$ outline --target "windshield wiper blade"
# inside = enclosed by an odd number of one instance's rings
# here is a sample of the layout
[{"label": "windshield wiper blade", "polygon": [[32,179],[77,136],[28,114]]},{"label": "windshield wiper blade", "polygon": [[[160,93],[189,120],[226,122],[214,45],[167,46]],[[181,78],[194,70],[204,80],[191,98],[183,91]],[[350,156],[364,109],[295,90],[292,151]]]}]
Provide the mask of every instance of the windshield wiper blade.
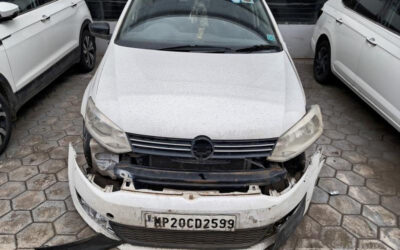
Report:
[{"label": "windshield wiper blade", "polygon": [[190,52],[194,51],[214,53],[232,51],[232,48],[214,46],[202,45],[180,45],[182,46],[177,46],[162,48],[158,50],[169,51],[177,51]]},{"label": "windshield wiper blade", "polygon": [[279,46],[277,45],[273,45],[263,44],[261,45],[254,45],[249,47],[241,48],[234,51],[237,52],[248,52],[265,51],[273,50],[276,51],[280,51],[283,49]]}]

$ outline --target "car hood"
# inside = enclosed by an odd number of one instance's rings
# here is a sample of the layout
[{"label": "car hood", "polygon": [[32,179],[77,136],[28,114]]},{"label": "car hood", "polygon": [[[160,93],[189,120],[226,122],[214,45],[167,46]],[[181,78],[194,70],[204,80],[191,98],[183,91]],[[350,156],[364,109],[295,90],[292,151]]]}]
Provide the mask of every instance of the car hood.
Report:
[{"label": "car hood", "polygon": [[258,139],[279,137],[299,120],[305,113],[305,102],[304,93],[300,82],[286,52],[273,53],[225,54],[175,52],[138,49],[114,45],[110,46],[96,75],[91,95],[98,109],[102,112],[124,131],[137,134],[178,138],[193,138],[203,134],[213,139]]}]

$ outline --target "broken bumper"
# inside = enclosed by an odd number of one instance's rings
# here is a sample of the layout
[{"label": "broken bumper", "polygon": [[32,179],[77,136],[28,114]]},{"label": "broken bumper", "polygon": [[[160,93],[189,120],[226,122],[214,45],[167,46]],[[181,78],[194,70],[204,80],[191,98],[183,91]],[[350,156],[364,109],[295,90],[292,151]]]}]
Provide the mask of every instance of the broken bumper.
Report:
[{"label": "broken bumper", "polygon": [[[237,232],[276,225],[281,219],[286,218],[285,222],[276,227],[274,235],[265,235],[265,238],[251,247],[244,247],[248,249],[264,249],[276,241],[276,246],[282,244],[293,231],[301,219],[308,207],[318,175],[323,164],[321,152],[315,153],[312,157],[311,162],[301,179],[289,189],[276,196],[270,196],[259,193],[232,193],[226,194],[215,192],[185,191],[158,192],[133,190],[133,191],[124,190],[110,192],[97,186],[86,177],[76,162],[74,149],[70,145],[68,168],[70,190],[75,207],[82,217],[95,231],[115,240],[125,240],[112,230],[107,229],[91,216],[83,206],[82,201],[95,211],[97,215],[108,220],[111,225],[122,225],[128,228],[145,228],[144,214],[148,212],[182,214],[205,214],[210,215],[231,214],[236,215],[237,221],[236,228]],[[145,245],[157,246],[149,242]],[[112,213],[112,218],[106,217]]]}]

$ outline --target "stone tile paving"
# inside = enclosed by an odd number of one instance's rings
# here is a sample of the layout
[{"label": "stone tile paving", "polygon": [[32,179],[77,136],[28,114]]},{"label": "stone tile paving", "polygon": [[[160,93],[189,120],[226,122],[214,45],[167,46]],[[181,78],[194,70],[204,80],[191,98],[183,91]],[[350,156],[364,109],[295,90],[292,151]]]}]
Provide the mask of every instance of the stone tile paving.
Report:
[{"label": "stone tile paving", "polygon": [[82,94],[93,74],[80,74],[71,70],[60,78],[31,101],[19,112],[18,117],[8,149],[0,158],[0,249],[30,249],[44,245],[54,245],[72,241],[93,235],[93,231],[86,225],[74,208],[71,202],[68,186],[67,165],[67,146],[70,142],[77,145],[78,152],[82,154],[81,147],[82,119],[79,112]]},{"label": "stone tile paving", "polygon": [[[327,86],[322,86],[313,81],[312,68],[312,61],[304,60],[297,60],[296,65],[303,83],[309,104],[317,103],[321,106],[325,125],[324,134],[314,147],[322,147],[327,158],[326,163],[321,172],[319,181],[314,193],[311,206],[301,225],[291,237],[283,249],[304,249],[311,248],[324,249],[328,248],[345,249],[400,249],[400,142],[400,134],[358,97],[339,81]],[[329,195],[333,191],[337,191],[339,195]]]},{"label": "stone tile paving", "polygon": [[[338,83],[327,86],[320,86],[312,78],[312,62],[308,60],[296,61],[309,104],[318,103],[321,107],[324,115],[325,129],[324,134],[312,148],[322,147],[327,158],[314,194],[310,208],[300,225],[282,249],[400,249],[400,134],[342,84]],[[43,245],[54,245],[92,236],[94,232],[85,224],[73,207],[68,188],[67,163],[67,145],[71,142],[76,146],[78,153],[82,154],[82,119],[79,114],[81,98],[84,90],[93,74],[80,74],[70,71],[32,100],[20,111],[9,147],[0,158],[0,249],[30,249]],[[337,190],[338,195],[330,195]]]}]

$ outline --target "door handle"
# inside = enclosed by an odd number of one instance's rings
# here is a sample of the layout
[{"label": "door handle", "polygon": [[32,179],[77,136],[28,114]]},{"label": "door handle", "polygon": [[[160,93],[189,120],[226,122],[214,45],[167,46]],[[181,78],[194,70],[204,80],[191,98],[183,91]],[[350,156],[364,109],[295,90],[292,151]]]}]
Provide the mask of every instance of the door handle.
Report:
[{"label": "door handle", "polygon": [[50,16],[44,15],[42,15],[41,22],[45,22],[49,20],[50,20]]},{"label": "door handle", "polygon": [[73,2],[71,2],[71,7],[74,8],[77,6],[77,3]]},{"label": "door handle", "polygon": [[367,38],[366,41],[371,45],[374,47],[378,44],[377,43],[375,39],[376,38],[370,37],[372,38]]},{"label": "door handle", "polygon": [[343,19],[342,18],[338,18],[337,17],[336,22],[341,25],[342,23],[343,25]]}]

